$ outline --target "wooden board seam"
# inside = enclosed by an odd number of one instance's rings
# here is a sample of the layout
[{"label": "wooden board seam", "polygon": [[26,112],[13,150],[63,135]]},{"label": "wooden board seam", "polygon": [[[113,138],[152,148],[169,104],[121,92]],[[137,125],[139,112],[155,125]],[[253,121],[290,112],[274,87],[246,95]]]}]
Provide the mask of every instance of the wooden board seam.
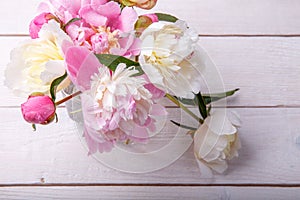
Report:
[{"label": "wooden board seam", "polygon": [[145,186],[150,187],[263,187],[284,188],[300,188],[300,184],[262,184],[211,184],[179,184],[173,183],[175,184],[169,183],[171,184],[161,183],[147,183],[139,184],[131,183],[121,184],[93,183],[87,183],[89,184],[81,183],[53,183],[49,184],[45,183],[38,183],[34,184],[0,184],[0,188],[9,187],[76,187],[98,187],[102,186],[111,187],[145,187]]}]

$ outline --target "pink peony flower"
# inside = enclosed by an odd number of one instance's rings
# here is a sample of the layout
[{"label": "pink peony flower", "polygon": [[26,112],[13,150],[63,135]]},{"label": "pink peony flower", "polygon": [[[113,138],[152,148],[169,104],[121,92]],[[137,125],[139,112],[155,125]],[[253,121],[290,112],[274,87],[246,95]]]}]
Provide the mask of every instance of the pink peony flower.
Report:
[{"label": "pink peony flower", "polygon": [[114,73],[106,67],[100,64],[95,55],[83,47],[70,47],[66,53],[67,69],[72,80],[76,80],[74,84],[86,91],[81,95],[83,116],[84,116],[85,132],[84,134],[90,149],[90,153],[110,151],[116,142],[130,140],[140,142],[147,142],[149,131],[153,131],[156,129],[155,124],[155,116],[166,115],[165,108],[160,105],[155,103],[151,90],[144,86],[148,84],[144,76],[132,76],[138,72],[132,67],[127,68],[125,64],[119,64]]},{"label": "pink peony flower", "polygon": [[40,14],[33,19],[30,24],[29,30],[31,38],[34,39],[39,37],[38,34],[43,25],[49,21],[49,20],[54,19],[55,19],[55,16],[50,13],[44,12]]},{"label": "pink peony flower", "polygon": [[111,72],[107,67],[100,67],[98,73],[91,77],[91,89],[82,95],[82,106],[86,130],[85,135],[87,138],[94,138],[94,140],[87,140],[90,146],[90,153],[94,153],[97,149],[99,152],[108,151],[113,147],[116,142],[129,140],[137,142],[146,142],[148,139],[149,131],[156,131],[154,116],[164,115],[166,113],[164,108],[152,101],[152,94],[144,87],[145,81],[142,77],[133,77],[133,75],[138,72],[132,68],[126,68],[126,64],[119,64],[115,72]]},{"label": "pink peony flower", "polygon": [[37,124],[47,124],[53,121],[55,117],[55,112],[56,108],[54,103],[50,97],[41,93],[34,93],[29,96],[27,101],[21,105],[21,108],[23,116],[26,121],[30,123]]},{"label": "pink peony flower", "polygon": [[[70,26],[67,31],[72,37],[75,43],[86,47],[98,54],[102,53],[113,54],[129,57],[131,56],[135,56],[139,54],[140,40],[135,36],[134,31],[134,26],[137,19],[137,13],[131,8],[126,7],[122,11],[118,3],[112,1],[108,2],[104,1],[101,1],[96,4],[95,2],[86,1],[82,6],[79,11],[79,15],[83,21],[82,23],[75,23]],[[91,31],[87,31],[88,28]]]},{"label": "pink peony flower", "polygon": [[140,39],[135,36],[134,26],[137,20],[138,16],[134,9],[127,7],[121,9],[119,4],[115,1],[101,0],[76,0],[72,1],[66,0],[47,0],[49,1],[40,5],[40,11],[54,13],[59,19],[59,20],[65,24],[74,18],[80,18],[81,20],[73,22],[66,27],[66,31],[76,46],[84,46],[95,53],[100,54],[106,53],[107,54],[114,54],[129,57],[138,55],[141,43]]}]

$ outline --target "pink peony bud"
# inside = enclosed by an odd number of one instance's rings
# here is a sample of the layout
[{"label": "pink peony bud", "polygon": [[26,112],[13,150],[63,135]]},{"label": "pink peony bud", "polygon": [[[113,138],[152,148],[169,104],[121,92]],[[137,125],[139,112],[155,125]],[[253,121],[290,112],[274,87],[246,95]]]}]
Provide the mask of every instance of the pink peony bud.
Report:
[{"label": "pink peony bud", "polygon": [[154,13],[150,14],[146,14],[141,16],[145,16],[151,19],[152,23],[157,22],[159,21],[158,16]]},{"label": "pink peony bud", "polygon": [[53,14],[44,12],[35,17],[31,22],[29,28],[30,35],[32,39],[38,38],[38,34],[42,26],[50,20],[53,19],[55,19],[55,16]]},{"label": "pink peony bud", "polygon": [[136,21],[135,28],[138,35],[139,36],[146,28],[152,24],[152,23],[157,22],[159,21],[157,15],[155,14],[147,14],[139,16],[138,20]]},{"label": "pink peony bud", "polygon": [[149,10],[149,9],[153,8],[156,4],[157,0],[119,0],[119,2],[126,6],[135,6],[140,8]]},{"label": "pink peony bud", "polygon": [[56,108],[54,103],[50,97],[41,93],[34,93],[29,96],[27,101],[21,105],[21,108],[23,116],[26,121],[30,123],[37,124],[47,124],[53,121],[55,117],[55,112]]}]

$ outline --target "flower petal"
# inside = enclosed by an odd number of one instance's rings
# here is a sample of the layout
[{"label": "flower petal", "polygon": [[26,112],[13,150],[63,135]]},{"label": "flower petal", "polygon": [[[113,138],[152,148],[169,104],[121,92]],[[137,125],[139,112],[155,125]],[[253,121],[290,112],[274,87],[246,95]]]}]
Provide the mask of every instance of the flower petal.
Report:
[{"label": "flower petal", "polygon": [[117,27],[116,28],[124,32],[132,32],[130,31],[134,30],[134,25],[138,18],[138,16],[134,9],[129,7],[125,7],[122,11],[122,12],[119,18],[119,23]]},{"label": "flower petal", "polygon": [[88,90],[90,87],[91,77],[93,74],[98,72],[98,68],[102,66],[94,54],[84,47],[71,47],[67,50],[66,57],[67,69],[69,73],[71,79],[73,83],[77,85],[81,90]]},{"label": "flower petal", "polygon": [[228,119],[225,112],[224,112],[216,110],[212,112],[211,116],[206,119],[205,122],[209,127],[211,131],[218,135],[229,135],[234,134],[238,131],[237,130]]}]

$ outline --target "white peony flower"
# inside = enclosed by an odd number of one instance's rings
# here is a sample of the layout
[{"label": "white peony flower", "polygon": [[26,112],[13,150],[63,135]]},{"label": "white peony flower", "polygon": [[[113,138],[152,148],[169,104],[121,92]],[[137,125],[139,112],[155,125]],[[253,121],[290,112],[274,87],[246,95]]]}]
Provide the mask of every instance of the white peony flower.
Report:
[{"label": "white peony flower", "polygon": [[51,20],[42,27],[39,33],[39,38],[27,40],[11,51],[11,60],[5,72],[5,84],[12,89],[15,94],[19,96],[27,96],[33,92],[40,92],[47,93],[49,90],[51,82],[56,78],[63,75],[65,72],[64,59],[61,47],[64,40],[71,41],[67,35],[62,31],[59,24],[55,20]]},{"label": "white peony flower", "polygon": [[201,168],[202,164],[219,173],[223,173],[227,168],[227,161],[238,155],[238,150],[241,146],[238,136],[237,128],[228,120],[224,113],[219,111],[215,111],[210,116],[206,118],[204,122],[200,127],[194,134],[194,153],[197,160],[200,168]]},{"label": "white peony flower", "polygon": [[198,34],[187,26],[183,21],[177,21],[176,23],[158,22],[152,24],[142,33],[141,38],[142,42],[141,53],[139,57],[139,61],[142,68],[154,85],[166,92],[182,97],[191,97],[193,96],[192,92],[197,93],[200,91],[200,83],[201,77],[200,70],[202,66],[199,66],[199,59],[201,59],[196,49],[198,38]]}]

